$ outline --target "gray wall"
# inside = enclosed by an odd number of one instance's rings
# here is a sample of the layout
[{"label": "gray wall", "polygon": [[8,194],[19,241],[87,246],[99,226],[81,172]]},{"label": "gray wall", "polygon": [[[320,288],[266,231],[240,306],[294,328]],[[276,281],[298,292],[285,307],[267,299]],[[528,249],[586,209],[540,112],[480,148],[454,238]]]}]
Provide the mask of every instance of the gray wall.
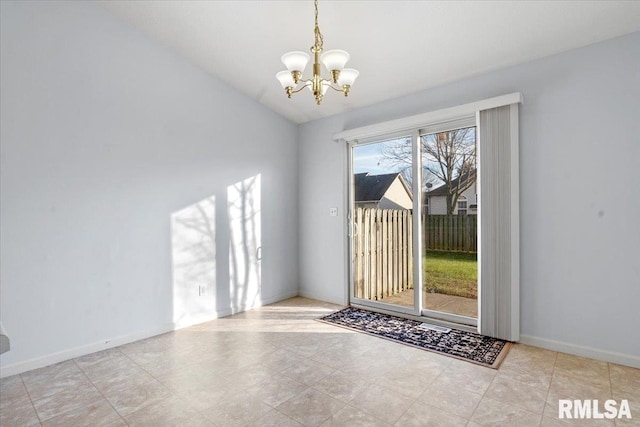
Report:
[{"label": "gray wall", "polygon": [[640,361],[640,336],[637,329],[640,324],[640,184],[640,32],[511,68],[489,73],[352,112],[301,125],[299,132],[299,168],[302,172],[299,186],[300,264],[301,294],[338,303],[345,303],[347,261],[345,241],[346,220],[328,216],[328,207],[335,206],[345,213],[345,146],[331,141],[334,132],[515,92],[522,92],[525,100],[520,113],[521,284],[521,321],[523,338],[538,344],[615,359],[610,353],[620,353]]},{"label": "gray wall", "polygon": [[205,254],[203,262],[215,265],[215,291],[204,296],[223,314],[246,303],[231,299],[233,258],[227,204],[230,186],[259,174],[262,191],[260,214],[263,225],[260,300],[278,300],[297,293],[297,127],[205,73],[115,17],[88,2],[1,2],[1,277],[1,319],[12,340],[12,350],[2,356],[2,367],[15,366],[33,359],[84,348],[121,337],[134,337],[165,330],[174,322],[171,215],[198,202],[216,199],[209,237],[216,256]]}]

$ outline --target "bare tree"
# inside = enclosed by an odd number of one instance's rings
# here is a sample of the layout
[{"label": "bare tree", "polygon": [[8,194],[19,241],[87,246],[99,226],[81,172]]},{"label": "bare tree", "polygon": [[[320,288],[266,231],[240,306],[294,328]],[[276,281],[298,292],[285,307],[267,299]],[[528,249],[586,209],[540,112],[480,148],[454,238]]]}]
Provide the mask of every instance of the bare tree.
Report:
[{"label": "bare tree", "polygon": [[[421,136],[422,165],[423,173],[423,184],[432,183],[435,187],[438,182],[442,182],[445,190],[447,213],[452,215],[458,200],[462,193],[473,185],[476,179],[476,138],[475,127],[464,128]],[[411,166],[412,160],[410,140],[400,143],[386,146],[383,150],[384,161],[396,167],[410,183],[411,181]]]}]

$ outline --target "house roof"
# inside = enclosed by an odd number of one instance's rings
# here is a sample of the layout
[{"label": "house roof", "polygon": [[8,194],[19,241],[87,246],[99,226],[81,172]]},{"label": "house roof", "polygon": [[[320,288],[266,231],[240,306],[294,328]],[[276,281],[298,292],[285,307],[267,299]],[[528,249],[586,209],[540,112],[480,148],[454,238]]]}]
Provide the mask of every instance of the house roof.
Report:
[{"label": "house roof", "polygon": [[[475,169],[468,174],[463,176],[459,176],[451,181],[452,187],[457,187],[461,179],[463,179],[462,186],[464,188],[469,181],[475,182],[477,173]],[[447,192],[444,184],[428,192],[428,196],[446,196]]]},{"label": "house roof", "polygon": [[375,201],[379,201],[385,194],[394,181],[395,181],[398,177],[410,196],[412,196],[404,180],[400,174],[396,173],[377,175],[370,175],[367,173],[354,174],[355,180],[355,202]]}]

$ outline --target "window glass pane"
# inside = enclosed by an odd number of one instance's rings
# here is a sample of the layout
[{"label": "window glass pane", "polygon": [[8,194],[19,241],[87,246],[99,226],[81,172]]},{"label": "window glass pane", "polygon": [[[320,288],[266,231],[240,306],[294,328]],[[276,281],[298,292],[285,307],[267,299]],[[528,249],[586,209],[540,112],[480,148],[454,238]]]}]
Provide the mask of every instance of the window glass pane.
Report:
[{"label": "window glass pane", "polygon": [[353,169],[352,184],[354,191],[352,247],[353,251],[353,297],[410,308],[414,308],[413,257],[413,202],[412,183],[413,151],[411,137],[402,137],[356,146],[353,150]]},{"label": "window glass pane", "polygon": [[422,194],[425,199],[421,215],[422,227],[423,270],[423,309],[477,318],[477,203],[475,210],[470,210],[470,200],[476,202],[476,127],[466,127],[420,136],[422,167]]}]

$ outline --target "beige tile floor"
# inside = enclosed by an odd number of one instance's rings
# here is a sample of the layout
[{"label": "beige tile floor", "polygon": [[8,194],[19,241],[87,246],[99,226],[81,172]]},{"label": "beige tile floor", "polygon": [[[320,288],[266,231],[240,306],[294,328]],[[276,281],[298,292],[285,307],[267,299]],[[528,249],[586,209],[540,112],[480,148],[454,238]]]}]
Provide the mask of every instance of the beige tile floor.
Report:
[{"label": "beige tile floor", "polygon": [[558,398],[585,399],[629,399],[634,419],[623,422],[611,420],[577,421],[574,426],[640,425],[640,370],[522,345],[514,346],[498,371],[321,323],[313,320],[340,307],[303,298],[295,298],[269,306],[162,335],[0,380],[0,425],[5,426],[202,426],[401,426],[555,426],[572,425],[556,419]]}]

